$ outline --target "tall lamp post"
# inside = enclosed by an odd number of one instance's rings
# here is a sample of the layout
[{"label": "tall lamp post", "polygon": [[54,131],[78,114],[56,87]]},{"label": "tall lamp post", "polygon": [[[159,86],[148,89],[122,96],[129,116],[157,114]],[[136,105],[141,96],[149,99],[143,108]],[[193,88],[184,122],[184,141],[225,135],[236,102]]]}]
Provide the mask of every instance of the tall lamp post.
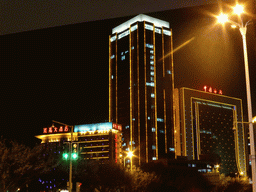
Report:
[{"label": "tall lamp post", "polygon": [[[256,179],[255,160],[255,153],[254,138],[254,134],[252,120],[252,109],[251,98],[250,81],[249,74],[248,61],[248,57],[246,39],[246,35],[247,27],[250,21],[249,21],[244,24],[241,18],[238,19],[242,22],[240,23],[239,23],[229,20],[227,15],[221,14],[222,15],[218,16],[218,22],[223,23],[227,22],[231,23],[233,28],[238,27],[242,36],[243,44],[244,61],[245,69],[246,84],[247,96],[248,117],[249,126],[250,140],[250,151],[251,155],[250,156],[251,160],[252,176],[252,183],[253,192],[256,192]],[[235,5],[237,6],[233,8],[235,15],[236,13],[239,17],[244,11],[243,10],[243,6],[239,5]]]},{"label": "tall lamp post", "polygon": [[69,147],[70,147],[69,152],[70,165],[69,176],[69,192],[72,192],[72,152],[73,136],[73,126],[68,125],[57,121],[52,120],[52,122],[60,124],[66,126],[71,127],[71,139]]}]

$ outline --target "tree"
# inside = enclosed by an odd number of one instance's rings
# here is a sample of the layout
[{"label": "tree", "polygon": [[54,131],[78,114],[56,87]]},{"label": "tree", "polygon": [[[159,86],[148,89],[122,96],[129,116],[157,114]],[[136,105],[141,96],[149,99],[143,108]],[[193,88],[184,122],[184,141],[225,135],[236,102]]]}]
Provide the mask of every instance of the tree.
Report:
[{"label": "tree", "polygon": [[8,190],[9,192],[14,191],[26,185],[33,178],[43,172],[45,172],[50,169],[53,165],[53,157],[49,155],[47,157],[45,150],[42,145],[36,146],[32,149],[24,145],[11,141],[8,142],[7,140],[1,139],[0,144],[0,191],[6,192]]},{"label": "tree", "polygon": [[220,182],[218,186],[217,184],[216,191],[217,192],[250,192],[252,191],[252,187],[249,183],[248,177],[237,177],[233,178],[229,176],[225,177],[224,173],[223,175],[222,173],[220,176]]},{"label": "tree", "polygon": [[78,176],[80,177],[76,177],[77,181],[81,182],[82,184],[81,188],[81,192],[88,191],[95,191],[95,189],[98,191],[103,192],[116,191],[124,188],[127,190],[125,191],[130,191],[131,185],[131,177],[130,173],[125,170],[125,169],[114,163],[107,162],[105,163],[104,164],[96,161],[90,161],[92,162],[88,162],[84,169],[84,173]]}]

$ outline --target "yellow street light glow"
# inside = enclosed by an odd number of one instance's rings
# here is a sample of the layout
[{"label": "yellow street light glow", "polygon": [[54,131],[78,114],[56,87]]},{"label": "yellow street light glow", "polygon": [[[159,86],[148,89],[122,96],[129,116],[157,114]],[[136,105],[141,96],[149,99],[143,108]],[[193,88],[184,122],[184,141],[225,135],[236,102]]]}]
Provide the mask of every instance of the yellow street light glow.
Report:
[{"label": "yellow street light glow", "polygon": [[243,9],[245,8],[241,5],[237,4],[233,9],[235,14],[239,15],[243,13],[245,11]]},{"label": "yellow street light glow", "polygon": [[216,168],[219,168],[219,165],[216,165]]},{"label": "yellow street light glow", "polygon": [[217,15],[218,22],[223,24],[228,21],[228,16],[225,14],[221,13],[218,17]]},{"label": "yellow street light glow", "polygon": [[243,175],[245,173],[241,172],[240,171],[240,175]]},{"label": "yellow street light glow", "polygon": [[131,151],[129,151],[127,155],[128,157],[132,157],[133,156],[133,152]]},{"label": "yellow street light glow", "polygon": [[253,116],[252,123],[256,123],[256,115],[254,118]]},{"label": "yellow street light glow", "polygon": [[231,28],[236,28],[238,26],[234,25],[231,25]]}]

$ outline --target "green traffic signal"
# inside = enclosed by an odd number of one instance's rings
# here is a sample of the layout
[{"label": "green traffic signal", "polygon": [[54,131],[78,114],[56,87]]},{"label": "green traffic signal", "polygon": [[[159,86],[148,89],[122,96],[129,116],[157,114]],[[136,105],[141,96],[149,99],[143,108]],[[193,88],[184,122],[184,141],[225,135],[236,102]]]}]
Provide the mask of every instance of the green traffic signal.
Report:
[{"label": "green traffic signal", "polygon": [[68,158],[68,153],[63,153],[63,158],[67,160]]},{"label": "green traffic signal", "polygon": [[77,159],[78,157],[77,153],[73,153],[72,156],[73,159]]}]

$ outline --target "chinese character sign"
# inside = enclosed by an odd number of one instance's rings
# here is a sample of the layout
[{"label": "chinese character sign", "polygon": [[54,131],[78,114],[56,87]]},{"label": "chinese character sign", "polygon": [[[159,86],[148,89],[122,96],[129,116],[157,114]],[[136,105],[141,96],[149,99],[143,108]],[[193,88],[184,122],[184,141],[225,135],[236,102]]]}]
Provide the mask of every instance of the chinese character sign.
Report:
[{"label": "chinese character sign", "polygon": [[47,134],[48,132],[48,134],[57,133],[70,132],[69,127],[67,126],[63,127],[63,126],[58,127],[60,128],[53,126],[52,126],[48,128],[43,128],[43,134]]}]

